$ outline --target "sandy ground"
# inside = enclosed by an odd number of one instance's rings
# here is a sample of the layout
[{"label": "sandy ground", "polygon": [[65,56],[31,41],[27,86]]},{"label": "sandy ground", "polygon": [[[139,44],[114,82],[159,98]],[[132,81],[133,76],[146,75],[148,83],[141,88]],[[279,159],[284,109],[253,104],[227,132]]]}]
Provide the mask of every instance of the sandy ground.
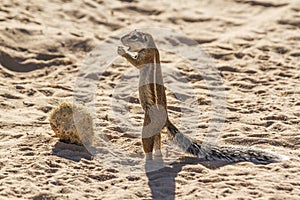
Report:
[{"label": "sandy ground", "polygon": [[[273,0],[177,1],[150,1],[131,0],[109,1],[41,0],[37,1],[7,0],[0,0],[0,150],[0,199],[210,199],[299,199],[300,193],[300,47],[300,1]],[[141,144],[139,132],[142,124],[143,112],[138,102],[137,83],[138,72],[121,58],[116,56],[116,47],[102,52],[98,48],[97,54],[90,54],[107,38],[117,41],[113,36],[144,26],[170,28],[198,42],[200,46],[211,58],[222,79],[222,87],[225,91],[224,122],[221,133],[217,139],[218,144],[231,145],[253,146],[273,151],[290,157],[289,161],[264,165],[257,165],[247,162],[217,166],[213,163],[200,162],[173,149],[172,145],[164,141],[164,155],[169,151],[177,156],[159,170],[146,173],[143,164]],[[213,117],[211,93],[203,74],[195,72],[185,59],[173,53],[161,52],[163,71],[167,89],[170,119],[185,133],[200,141],[207,137]],[[85,66],[94,64],[100,71],[90,75],[91,83],[97,83],[93,90],[93,103],[94,113],[97,118],[96,125],[107,140],[106,144],[98,144],[98,154],[93,158],[83,147],[59,142],[50,127],[48,117],[50,110],[60,102],[73,100],[74,92],[78,88],[77,81],[86,71]],[[100,63],[92,63],[93,59],[86,58],[101,58],[111,51],[115,62],[103,70]],[[117,100],[125,102],[128,112],[123,115]],[[127,156],[134,159],[131,165],[126,162],[122,163]],[[116,91],[124,91],[126,95],[118,97]]]}]

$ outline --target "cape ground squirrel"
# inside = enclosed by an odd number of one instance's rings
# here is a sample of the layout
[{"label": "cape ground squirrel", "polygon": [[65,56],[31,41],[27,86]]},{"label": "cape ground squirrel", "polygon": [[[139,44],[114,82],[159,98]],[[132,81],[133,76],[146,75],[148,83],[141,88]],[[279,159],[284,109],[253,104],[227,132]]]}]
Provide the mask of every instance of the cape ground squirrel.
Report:
[{"label": "cape ground squirrel", "polygon": [[167,127],[168,134],[171,136],[177,145],[188,153],[207,160],[223,160],[232,162],[247,161],[258,163],[262,163],[278,162],[286,159],[285,156],[275,154],[264,150],[247,147],[227,147],[204,145],[197,144],[181,133],[170,121],[168,116],[165,89],[163,82],[159,54],[159,52],[151,35],[147,33],[141,32],[135,30],[126,35],[121,38],[121,41],[124,46],[128,47],[128,51],[138,53],[134,57],[125,51],[123,47],[118,47],[117,53],[123,57],[133,65],[140,70],[139,89],[139,96],[140,102],[145,113],[144,122],[142,132],[142,140],[143,148],[146,154],[146,159],[152,159],[153,148],[155,151],[155,156],[161,156],[161,130],[165,127]]}]

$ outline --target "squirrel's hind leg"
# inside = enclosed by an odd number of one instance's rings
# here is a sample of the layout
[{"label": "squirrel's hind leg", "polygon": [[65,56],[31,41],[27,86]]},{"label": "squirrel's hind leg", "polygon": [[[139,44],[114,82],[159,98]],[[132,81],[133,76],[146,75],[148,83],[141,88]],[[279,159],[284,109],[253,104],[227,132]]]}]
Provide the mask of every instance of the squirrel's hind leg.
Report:
[{"label": "squirrel's hind leg", "polygon": [[155,149],[154,157],[157,161],[157,159],[162,159],[161,146],[161,133],[159,133],[155,136],[154,141],[154,151]]}]

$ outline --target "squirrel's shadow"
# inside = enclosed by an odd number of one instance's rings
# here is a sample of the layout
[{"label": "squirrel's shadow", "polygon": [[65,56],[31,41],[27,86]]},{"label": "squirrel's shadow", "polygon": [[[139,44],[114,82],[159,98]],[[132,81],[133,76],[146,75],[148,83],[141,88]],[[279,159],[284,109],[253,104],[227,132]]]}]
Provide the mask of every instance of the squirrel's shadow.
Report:
[{"label": "squirrel's shadow", "polygon": [[60,157],[74,161],[78,162],[83,158],[88,160],[92,160],[93,156],[84,146],[80,146],[75,144],[66,143],[61,141],[58,141],[54,146],[52,150],[52,154],[57,156]]},{"label": "squirrel's shadow", "polygon": [[[210,161],[193,157],[185,157],[178,161],[174,162],[168,165],[169,166],[164,166],[164,160],[147,161],[145,165],[145,169],[146,175],[148,179],[148,184],[151,190],[152,195],[152,199],[171,199],[169,200],[175,199],[176,189],[176,183],[175,179],[180,171],[181,171],[183,166],[188,165],[196,165],[200,164],[210,169],[216,169],[228,165],[233,164],[239,162],[223,161]],[[253,164],[259,164],[258,162]]]}]

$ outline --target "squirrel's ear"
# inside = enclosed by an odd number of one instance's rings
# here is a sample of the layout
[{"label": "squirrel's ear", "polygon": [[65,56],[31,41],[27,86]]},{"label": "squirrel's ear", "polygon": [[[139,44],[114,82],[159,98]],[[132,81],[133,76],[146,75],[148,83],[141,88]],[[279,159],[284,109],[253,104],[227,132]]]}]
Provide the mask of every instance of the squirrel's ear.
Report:
[{"label": "squirrel's ear", "polygon": [[143,38],[146,43],[148,40],[149,40],[148,35],[144,35]]}]

